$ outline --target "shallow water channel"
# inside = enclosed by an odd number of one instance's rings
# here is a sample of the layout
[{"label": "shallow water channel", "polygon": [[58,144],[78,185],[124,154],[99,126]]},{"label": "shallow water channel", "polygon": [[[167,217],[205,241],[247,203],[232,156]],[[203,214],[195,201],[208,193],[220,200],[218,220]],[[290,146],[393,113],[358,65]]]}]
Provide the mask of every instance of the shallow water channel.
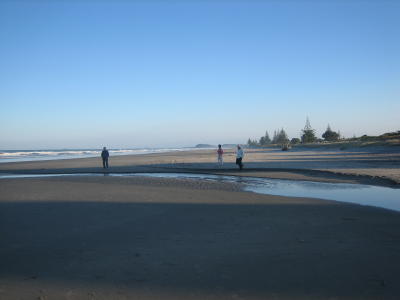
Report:
[{"label": "shallow water channel", "polygon": [[244,190],[257,193],[275,195],[297,197],[307,197],[339,201],[379,207],[393,210],[400,211],[400,189],[394,188],[359,184],[315,182],[309,181],[275,179],[240,176],[232,176],[203,174],[181,173],[125,173],[121,174],[117,173],[100,174],[88,173],[83,173],[79,174],[4,174],[0,174],[0,179],[5,178],[30,178],[45,177],[68,176],[108,176],[119,177],[142,176],[164,178],[176,178],[225,182],[238,183],[244,186]]}]

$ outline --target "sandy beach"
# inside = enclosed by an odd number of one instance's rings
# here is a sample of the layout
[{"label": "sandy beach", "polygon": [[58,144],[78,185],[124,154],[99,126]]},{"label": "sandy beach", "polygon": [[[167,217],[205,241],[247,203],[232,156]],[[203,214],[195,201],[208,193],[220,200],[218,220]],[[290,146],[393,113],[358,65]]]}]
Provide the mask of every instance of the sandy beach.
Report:
[{"label": "sandy beach", "polygon": [[399,71],[400,1],[254,1],[238,0],[216,1],[86,1],[19,0],[0,1],[1,77],[0,102],[0,300],[400,300],[400,174]]},{"label": "sandy beach", "polygon": [[275,147],[260,149],[247,149],[244,161],[245,168],[242,172],[238,172],[235,162],[235,149],[225,149],[224,164],[221,168],[217,166],[215,150],[200,150],[140,155],[127,155],[110,157],[110,167],[107,171],[101,168],[101,159],[96,157],[91,158],[5,163],[0,163],[0,173],[24,173],[37,174],[60,173],[87,173],[110,172],[122,173],[137,172],[194,172],[233,175],[240,175],[276,178],[336,182],[348,182],[391,185],[400,185],[400,147],[387,147],[357,148],[348,150],[332,149],[295,149],[285,152]]},{"label": "sandy beach", "polygon": [[[134,177],[86,176],[0,179],[0,299],[398,299],[400,295],[400,213],[383,209],[324,200],[265,195],[243,192],[238,184],[185,179]],[[296,151],[284,153],[273,149],[246,151],[245,169],[240,175],[336,182],[368,183],[397,186],[400,177],[398,152],[360,151]],[[233,152],[227,151],[223,169],[217,169],[214,152],[207,150],[187,152],[111,157],[109,172],[191,172],[239,174],[233,163]],[[98,158],[10,163],[0,165],[0,173],[86,173],[103,172]]]}]

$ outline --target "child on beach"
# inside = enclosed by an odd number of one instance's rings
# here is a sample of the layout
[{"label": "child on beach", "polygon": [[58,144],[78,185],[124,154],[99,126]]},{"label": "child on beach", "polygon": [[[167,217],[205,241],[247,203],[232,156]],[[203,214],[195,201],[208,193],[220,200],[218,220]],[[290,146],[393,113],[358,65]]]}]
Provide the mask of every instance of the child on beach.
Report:
[{"label": "child on beach", "polygon": [[242,170],[243,166],[242,160],[244,156],[244,153],[242,148],[238,145],[237,147],[236,158],[236,163],[239,167],[240,170]]},{"label": "child on beach", "polygon": [[223,150],[221,145],[219,143],[218,147],[217,154],[218,165],[221,166],[223,165]]}]

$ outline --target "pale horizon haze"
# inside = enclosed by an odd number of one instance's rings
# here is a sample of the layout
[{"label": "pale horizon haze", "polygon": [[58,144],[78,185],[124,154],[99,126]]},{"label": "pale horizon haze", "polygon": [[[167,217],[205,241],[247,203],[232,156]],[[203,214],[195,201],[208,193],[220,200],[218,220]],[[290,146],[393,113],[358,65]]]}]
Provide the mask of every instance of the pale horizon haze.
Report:
[{"label": "pale horizon haze", "polygon": [[400,130],[400,1],[204,1],[56,1],[6,1],[0,1],[0,149],[98,148],[104,146],[111,148],[193,146],[199,143],[245,143],[248,138],[260,138],[267,129],[271,138],[275,129],[284,128],[290,138],[299,137],[307,117],[320,138],[328,124],[345,137],[380,134]]}]

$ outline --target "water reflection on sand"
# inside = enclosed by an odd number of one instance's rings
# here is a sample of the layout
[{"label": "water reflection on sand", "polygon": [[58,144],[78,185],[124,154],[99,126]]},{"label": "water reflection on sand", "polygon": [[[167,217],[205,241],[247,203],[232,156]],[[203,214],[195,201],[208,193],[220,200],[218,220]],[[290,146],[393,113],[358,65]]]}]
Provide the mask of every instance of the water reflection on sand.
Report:
[{"label": "water reflection on sand", "polygon": [[114,177],[143,176],[162,178],[189,179],[237,183],[244,186],[244,190],[257,193],[275,195],[295,197],[307,197],[332,200],[374,206],[393,210],[400,211],[400,189],[385,187],[368,185],[341,183],[332,183],[292,180],[287,180],[240,176],[232,176],[205,174],[183,173],[84,173],[78,174],[1,174],[0,178],[33,178],[63,176],[110,176]]}]

